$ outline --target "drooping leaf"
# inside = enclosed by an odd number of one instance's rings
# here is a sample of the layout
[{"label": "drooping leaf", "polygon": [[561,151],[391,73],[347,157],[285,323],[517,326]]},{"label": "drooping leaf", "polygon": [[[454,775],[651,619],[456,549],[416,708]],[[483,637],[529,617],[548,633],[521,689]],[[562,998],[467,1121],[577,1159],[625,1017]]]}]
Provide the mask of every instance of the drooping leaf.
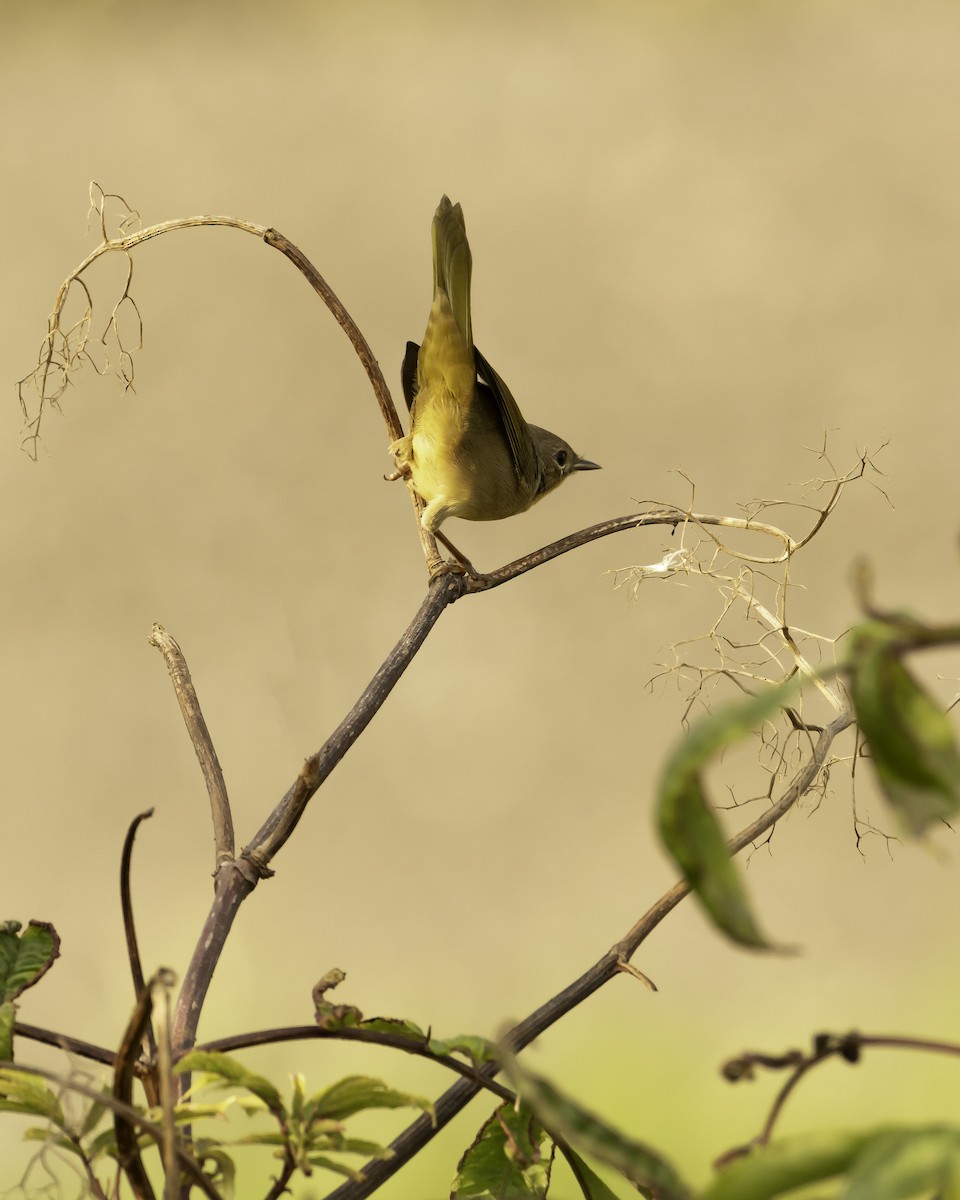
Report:
[{"label": "drooping leaf", "polygon": [[519,1096],[554,1137],[562,1139],[577,1150],[613,1167],[631,1181],[643,1195],[651,1200],[688,1200],[692,1193],[667,1158],[651,1147],[622,1133],[563,1093],[550,1082],[525,1070],[513,1056],[501,1049],[504,1072]]},{"label": "drooping leaf", "polygon": [[16,1016],[16,1004],[11,1000],[0,1002],[0,1061],[12,1061],[14,1056],[14,1028]]},{"label": "drooping leaf", "polygon": [[869,750],[878,783],[907,833],[920,836],[935,821],[945,820],[960,811],[960,757],[951,720],[941,707],[927,694],[902,663],[899,646],[900,626],[874,620],[853,632],[849,651],[850,688],[858,723]]},{"label": "drooping leaf", "polygon": [[549,1139],[528,1108],[505,1103],[482,1125],[474,1141],[461,1158],[451,1193],[451,1200],[544,1200],[549,1186],[552,1157],[552,1147]]},{"label": "drooping leaf", "polygon": [[356,1182],[362,1182],[366,1178],[361,1171],[341,1161],[317,1154],[309,1157],[310,1164],[346,1177]]},{"label": "drooping leaf", "polygon": [[443,1055],[449,1055],[459,1053],[470,1059],[475,1066],[479,1067],[488,1062],[495,1061],[497,1056],[494,1044],[487,1039],[472,1035],[460,1035],[445,1039],[431,1038],[429,1042],[429,1048],[434,1054]]},{"label": "drooping leaf", "polygon": [[384,1017],[363,1018],[361,1011],[354,1006],[325,1004],[317,1006],[317,1021],[321,1028],[329,1030],[353,1028],[384,1034],[407,1040],[419,1047],[425,1047],[432,1053],[438,1055],[462,1054],[478,1066],[495,1058],[494,1046],[486,1039],[472,1035],[460,1035],[445,1039],[432,1037],[414,1022],[407,1019]]},{"label": "drooping leaf", "polygon": [[570,1167],[579,1186],[586,1200],[618,1200],[611,1190],[592,1170],[583,1159],[568,1146],[562,1145],[560,1150]]},{"label": "drooping leaf", "polygon": [[660,837],[711,920],[726,935],[740,945],[757,949],[776,949],[760,931],[739,872],[730,855],[725,836],[706,795],[702,775],[710,760],[726,747],[741,740],[787,702],[797,685],[791,681],[714,713],[695,724],[668,759],[661,776],[657,806],[657,821]]},{"label": "drooping leaf", "polygon": [[286,1116],[286,1112],[278,1090],[269,1080],[248,1070],[237,1060],[223,1053],[193,1050],[189,1052],[180,1059],[173,1070],[179,1074],[203,1071],[221,1086],[233,1086],[245,1089],[261,1100],[271,1112],[280,1117]]},{"label": "drooping leaf", "polygon": [[317,1117],[324,1117],[335,1120],[342,1120],[363,1110],[405,1107],[414,1107],[433,1115],[433,1104],[427,1099],[388,1087],[383,1081],[372,1077],[356,1075],[345,1077],[310,1099],[310,1106]]},{"label": "drooping leaf", "polygon": [[[236,1166],[229,1154],[215,1140],[194,1138],[193,1147],[194,1156],[204,1169],[223,1200],[233,1200],[236,1188]],[[213,1165],[213,1170],[209,1170],[209,1164]]]},{"label": "drooping leaf", "polygon": [[9,1111],[29,1115],[44,1117],[61,1129],[65,1124],[64,1115],[58,1098],[45,1082],[28,1072],[11,1069],[0,1069],[0,1111]]},{"label": "drooping leaf", "polygon": [[700,1200],[772,1200],[802,1186],[826,1180],[844,1174],[873,1135],[869,1132],[827,1131],[787,1138],[757,1149],[747,1156],[737,1159],[721,1171],[715,1180],[701,1195]]},{"label": "drooping leaf", "polygon": [[[956,1200],[960,1159],[960,1129],[943,1126],[933,1126],[922,1128],[889,1130],[876,1134],[858,1156],[850,1171],[845,1200],[905,1200],[917,1196],[937,1196],[939,1200]],[[946,1188],[954,1188],[952,1198]]]}]

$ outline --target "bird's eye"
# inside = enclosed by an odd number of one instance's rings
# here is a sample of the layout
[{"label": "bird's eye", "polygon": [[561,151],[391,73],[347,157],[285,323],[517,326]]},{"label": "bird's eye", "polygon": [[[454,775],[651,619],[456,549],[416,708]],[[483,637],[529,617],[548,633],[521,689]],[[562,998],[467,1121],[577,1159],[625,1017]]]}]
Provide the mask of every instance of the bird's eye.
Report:
[{"label": "bird's eye", "polygon": [[558,466],[562,469],[566,464],[568,456],[566,450],[560,449],[555,453],[555,460]]}]

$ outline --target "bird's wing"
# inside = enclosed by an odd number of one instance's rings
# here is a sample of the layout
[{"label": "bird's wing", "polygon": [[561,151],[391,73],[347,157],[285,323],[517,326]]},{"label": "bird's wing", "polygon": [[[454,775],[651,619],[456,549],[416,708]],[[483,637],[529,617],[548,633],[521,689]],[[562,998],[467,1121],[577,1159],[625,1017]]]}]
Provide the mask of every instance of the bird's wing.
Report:
[{"label": "bird's wing", "polygon": [[408,408],[411,411],[418,389],[418,363],[419,345],[408,340],[401,368],[401,382],[403,394]]},{"label": "bird's wing", "polygon": [[539,481],[541,466],[534,440],[514,398],[506,384],[475,346],[474,351],[479,378],[488,386],[492,393],[514,461],[519,479],[530,482]]}]

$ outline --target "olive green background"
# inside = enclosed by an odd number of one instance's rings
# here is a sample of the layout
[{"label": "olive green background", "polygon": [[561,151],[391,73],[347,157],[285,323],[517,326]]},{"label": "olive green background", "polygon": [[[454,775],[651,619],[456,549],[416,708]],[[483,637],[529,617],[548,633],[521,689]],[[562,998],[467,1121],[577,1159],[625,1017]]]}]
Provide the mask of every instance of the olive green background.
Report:
[{"label": "olive green background", "polygon": [[[940,3],[571,3],[21,4],[2,4],[3,338],[0,342],[3,634],[0,916],[52,920],[63,938],[62,961],[21,1007],[22,1019],[115,1046],[132,1002],[116,897],[120,845],[133,814],[155,807],[135,846],[134,891],[145,968],[186,966],[211,894],[212,843],[204,787],[149,628],[161,620],[185,650],[225,772],[242,845],[354,700],[419,605],[425,579],[410,506],[400,486],[384,484],[386,435],[364,375],[341,332],[292,267],[252,237],[221,229],[187,230],[140,247],[132,287],[145,325],[133,395],[86,369],[45,424],[37,464],[23,454],[15,381],[31,370],[59,282],[96,242],[84,225],[89,180],[124,196],[146,223],[219,212],[279,228],[311,257],[360,324],[395,389],[405,339],[421,337],[430,298],[430,218],[443,191],[463,204],[473,249],[475,335],[526,412],[602,464],[520,518],[484,527],[451,522],[448,532],[483,569],[648,499],[687,505],[722,514],[757,496],[801,500],[804,481],[831,473],[812,451],[824,441],[842,471],[867,447],[883,473],[855,487],[794,569],[793,621],[832,638],[858,619],[850,566],[862,555],[873,565],[878,603],[956,620],[960,278],[960,10]],[[244,904],[213,985],[200,1036],[310,1021],[312,983],[334,965],[349,974],[337,997],[372,1014],[407,1015],[441,1035],[496,1032],[558,991],[605,952],[675,878],[651,832],[657,770],[679,732],[691,685],[647,682],[717,619],[721,602],[704,580],[645,583],[633,603],[605,571],[657,560],[678,541],[655,528],[605,540],[447,613],[373,725],[315,799],[269,880]],[[768,930],[802,954],[758,957],[730,948],[684,903],[636,960],[661,991],[619,978],[543,1038],[529,1062],[705,1182],[712,1157],[757,1132],[775,1081],[729,1088],[716,1066],[745,1047],[779,1052],[824,1029],[956,1037],[958,847],[948,830],[928,848],[854,839],[849,760],[819,804],[809,800],[750,861],[747,879]],[[957,1067],[888,1051],[811,1077],[785,1111],[783,1130],[949,1116]],[[296,1069],[317,1089],[346,1071],[374,1072],[432,1096],[448,1082],[438,1069],[368,1050],[312,1043],[249,1056],[281,1083]],[[382,1194],[419,1200],[446,1195],[458,1156],[491,1105],[477,1102]],[[754,745],[730,756],[713,781],[719,799],[762,792]],[[28,1159],[18,1118],[0,1121],[0,1188],[14,1186]],[[945,703],[957,692],[958,655],[933,655],[923,669]],[[106,322],[123,271],[113,262],[95,276],[96,323]],[[895,833],[864,768],[855,781],[861,815]],[[776,515],[798,534],[810,516],[797,508]],[[64,1061],[21,1042],[23,1062]],[[397,1113],[373,1127],[388,1137],[406,1118]],[[297,1195],[322,1195],[334,1181],[319,1178]],[[710,664],[703,643],[679,655]]]}]

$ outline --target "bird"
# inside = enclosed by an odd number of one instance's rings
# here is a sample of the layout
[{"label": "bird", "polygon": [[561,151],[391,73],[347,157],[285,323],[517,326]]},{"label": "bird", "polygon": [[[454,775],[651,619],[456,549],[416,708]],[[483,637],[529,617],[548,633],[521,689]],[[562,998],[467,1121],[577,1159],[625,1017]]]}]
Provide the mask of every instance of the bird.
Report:
[{"label": "bird", "polygon": [[510,389],[473,342],[470,295],[472,260],[461,206],[442,196],[432,224],[434,295],[422,343],[408,342],[401,370],[402,389],[410,413],[409,432],[389,446],[397,467],[391,478],[404,477],[425,503],[421,518],[422,527],[433,535],[450,516],[473,521],[498,520],[524,512],[575,472],[599,469],[599,465],[578,455],[560,436],[525,421]]}]

